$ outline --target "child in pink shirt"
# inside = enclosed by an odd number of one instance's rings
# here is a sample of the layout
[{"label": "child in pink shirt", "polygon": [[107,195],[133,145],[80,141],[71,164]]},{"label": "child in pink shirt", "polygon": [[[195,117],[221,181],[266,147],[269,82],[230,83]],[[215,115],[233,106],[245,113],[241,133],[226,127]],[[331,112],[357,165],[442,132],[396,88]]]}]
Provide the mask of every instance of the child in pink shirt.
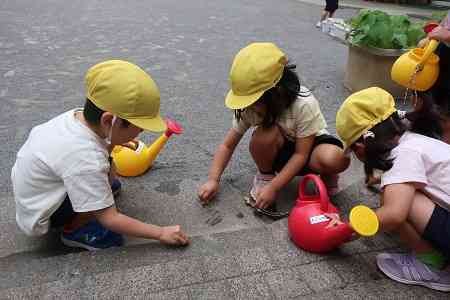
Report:
[{"label": "child in pink shirt", "polygon": [[420,285],[440,291],[450,291],[450,271],[445,269],[450,253],[450,145],[438,140],[406,130],[401,114],[397,111],[393,97],[382,89],[374,87],[353,94],[344,101],[336,116],[336,130],[346,149],[354,152],[357,158],[363,162],[366,175],[371,176],[375,170],[383,171],[381,179],[381,206],[376,211],[381,231],[395,231],[411,251],[410,253],[382,253],[377,256],[377,266],[390,278],[402,283]]}]

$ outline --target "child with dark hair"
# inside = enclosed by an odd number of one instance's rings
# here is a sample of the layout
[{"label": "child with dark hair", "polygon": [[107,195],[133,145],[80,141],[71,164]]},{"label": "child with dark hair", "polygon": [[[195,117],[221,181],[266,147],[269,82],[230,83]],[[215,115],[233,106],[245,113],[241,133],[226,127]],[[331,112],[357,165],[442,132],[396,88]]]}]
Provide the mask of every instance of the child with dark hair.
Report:
[{"label": "child with dark hair", "polygon": [[320,19],[316,25],[317,28],[320,28],[322,23],[323,22],[328,18],[333,18],[335,12],[338,8],[338,0],[326,0],[326,5],[324,9],[321,14],[321,18]]},{"label": "child with dark hair", "polygon": [[326,123],[320,109],[318,102],[308,90],[301,86],[294,65],[289,65],[285,54],[273,43],[253,43],[240,50],[233,62],[230,74],[231,88],[225,100],[226,107],[234,110],[233,127],[229,130],[223,142],[216,151],[209,173],[207,182],[199,188],[198,195],[203,202],[209,202],[218,191],[220,178],[241,138],[250,127],[255,127],[250,142],[249,149],[258,170],[254,178],[250,196],[256,203],[257,208],[267,209],[273,202],[277,192],[295,176],[310,173],[319,173],[327,186],[330,194],[336,193],[338,186],[338,174],[348,167],[350,159],[344,156],[341,142],[326,131]]},{"label": "child with dark hair", "polygon": [[405,117],[409,122],[409,130],[432,138],[438,139],[450,144],[450,111],[449,107],[450,103],[450,90],[441,85],[437,85],[425,92],[418,92],[417,96],[412,96],[413,107],[414,107],[413,111],[406,113]]},{"label": "child with dark hair", "polygon": [[[412,112],[408,112],[404,115],[407,122],[409,131],[424,135],[433,138],[438,139],[450,144],[450,51],[448,44],[450,41],[450,33],[449,16],[432,32],[431,32],[428,37],[419,42],[419,46],[424,47],[428,42],[430,38],[439,39],[441,43],[436,51],[439,56],[440,71],[439,76],[436,82],[429,90],[422,92],[418,92],[410,97],[413,108]],[[372,185],[379,184],[380,180],[379,176],[369,176],[366,180],[367,185]]]},{"label": "child with dark hair", "polygon": [[448,90],[450,87],[448,80],[450,77],[449,75],[450,71],[450,10],[446,17],[442,20],[440,24],[429,33],[426,38],[425,38],[419,42],[419,46],[422,47],[426,46],[430,39],[434,39],[440,42],[440,44],[436,52],[440,59],[439,66],[440,64],[440,75],[435,85],[441,85],[447,87]]},{"label": "child with dark hair", "polygon": [[32,129],[25,143],[19,151],[11,173],[16,209],[16,219],[19,226],[27,235],[40,236],[46,234],[50,228],[62,228],[61,239],[65,245],[90,250],[102,249],[122,245],[123,241],[122,234],[138,237],[158,240],[165,244],[182,245],[188,243],[188,239],[178,225],[163,227],[145,223],[121,213],[115,208],[114,197],[120,190],[120,183],[111,171],[110,152],[114,146],[126,143],[133,139],[144,130],[155,131],[164,131],[166,126],[159,113],[160,95],[157,86],[148,74],[136,65],[120,60],[111,60],[97,64],[89,69],[86,75],[86,101],[84,109],[75,109],[64,113]]},{"label": "child with dark hair", "polygon": [[377,256],[377,266],[391,279],[407,284],[415,284],[442,291],[450,291],[450,272],[444,269],[450,256],[450,145],[436,139],[408,131],[401,119],[402,115],[396,110],[393,97],[381,88],[369,88],[353,94],[344,101],[336,116],[336,125],[337,133],[344,142],[345,148],[354,152],[357,158],[363,162],[366,175],[371,176],[375,170],[383,171],[381,179],[381,207],[376,210],[381,231],[396,231],[410,249],[411,253],[382,253]]},{"label": "child with dark hair", "polygon": [[[407,118],[414,121],[418,120],[418,126],[423,134],[440,139],[450,144],[450,47],[450,10],[447,16],[433,31],[429,33],[427,37],[419,42],[419,47],[425,47],[430,39],[441,41],[435,53],[439,56],[439,76],[436,82],[430,90],[426,92],[420,93],[418,99],[413,99],[413,103],[415,107],[415,111],[412,115],[408,114]],[[427,122],[429,128],[427,129]]]}]

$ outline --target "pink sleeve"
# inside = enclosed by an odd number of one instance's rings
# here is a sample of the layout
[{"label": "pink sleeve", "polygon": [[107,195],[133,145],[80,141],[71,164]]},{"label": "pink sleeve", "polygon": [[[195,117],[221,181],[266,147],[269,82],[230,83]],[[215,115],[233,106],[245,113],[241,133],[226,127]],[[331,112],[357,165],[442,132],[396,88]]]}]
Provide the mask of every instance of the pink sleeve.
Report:
[{"label": "pink sleeve", "polygon": [[427,183],[426,169],[424,163],[422,155],[418,152],[414,150],[410,149],[403,149],[395,148],[392,152],[394,159],[392,168],[384,173],[381,178],[381,188],[384,188],[384,186],[391,184],[411,182],[421,183],[426,185]]}]

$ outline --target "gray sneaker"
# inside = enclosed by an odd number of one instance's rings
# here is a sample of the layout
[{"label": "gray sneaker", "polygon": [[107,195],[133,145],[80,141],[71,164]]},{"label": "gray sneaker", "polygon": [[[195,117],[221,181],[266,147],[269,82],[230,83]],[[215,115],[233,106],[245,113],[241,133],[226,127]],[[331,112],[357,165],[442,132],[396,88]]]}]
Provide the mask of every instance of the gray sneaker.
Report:
[{"label": "gray sneaker", "polygon": [[379,268],[385,275],[394,280],[406,284],[421,285],[432,289],[446,292],[450,290],[450,271],[441,271],[432,269],[418,260],[414,255],[405,253],[394,254],[382,253],[377,256],[377,264]]}]

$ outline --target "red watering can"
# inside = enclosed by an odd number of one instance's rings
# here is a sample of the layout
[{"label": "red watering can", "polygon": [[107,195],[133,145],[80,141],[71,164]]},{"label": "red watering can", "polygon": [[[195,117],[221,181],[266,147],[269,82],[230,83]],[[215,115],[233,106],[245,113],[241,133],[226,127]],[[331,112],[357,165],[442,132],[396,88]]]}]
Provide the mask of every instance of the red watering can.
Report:
[{"label": "red watering can", "polygon": [[[342,223],[331,227],[327,227],[330,222],[329,218],[324,215],[327,213],[334,213],[339,214],[337,208],[331,204],[325,185],[317,175],[309,174],[304,177],[299,185],[299,195],[295,206],[291,212],[288,219],[288,228],[290,236],[294,243],[299,247],[310,252],[321,253],[329,252],[343,243],[350,241],[352,235],[356,230],[359,234],[367,236],[375,234],[378,229],[378,220],[374,212],[367,207],[363,206],[357,206],[351,211],[350,218],[352,227],[346,223]],[[308,181],[313,181],[319,193],[315,195],[304,195],[305,188]]]}]

